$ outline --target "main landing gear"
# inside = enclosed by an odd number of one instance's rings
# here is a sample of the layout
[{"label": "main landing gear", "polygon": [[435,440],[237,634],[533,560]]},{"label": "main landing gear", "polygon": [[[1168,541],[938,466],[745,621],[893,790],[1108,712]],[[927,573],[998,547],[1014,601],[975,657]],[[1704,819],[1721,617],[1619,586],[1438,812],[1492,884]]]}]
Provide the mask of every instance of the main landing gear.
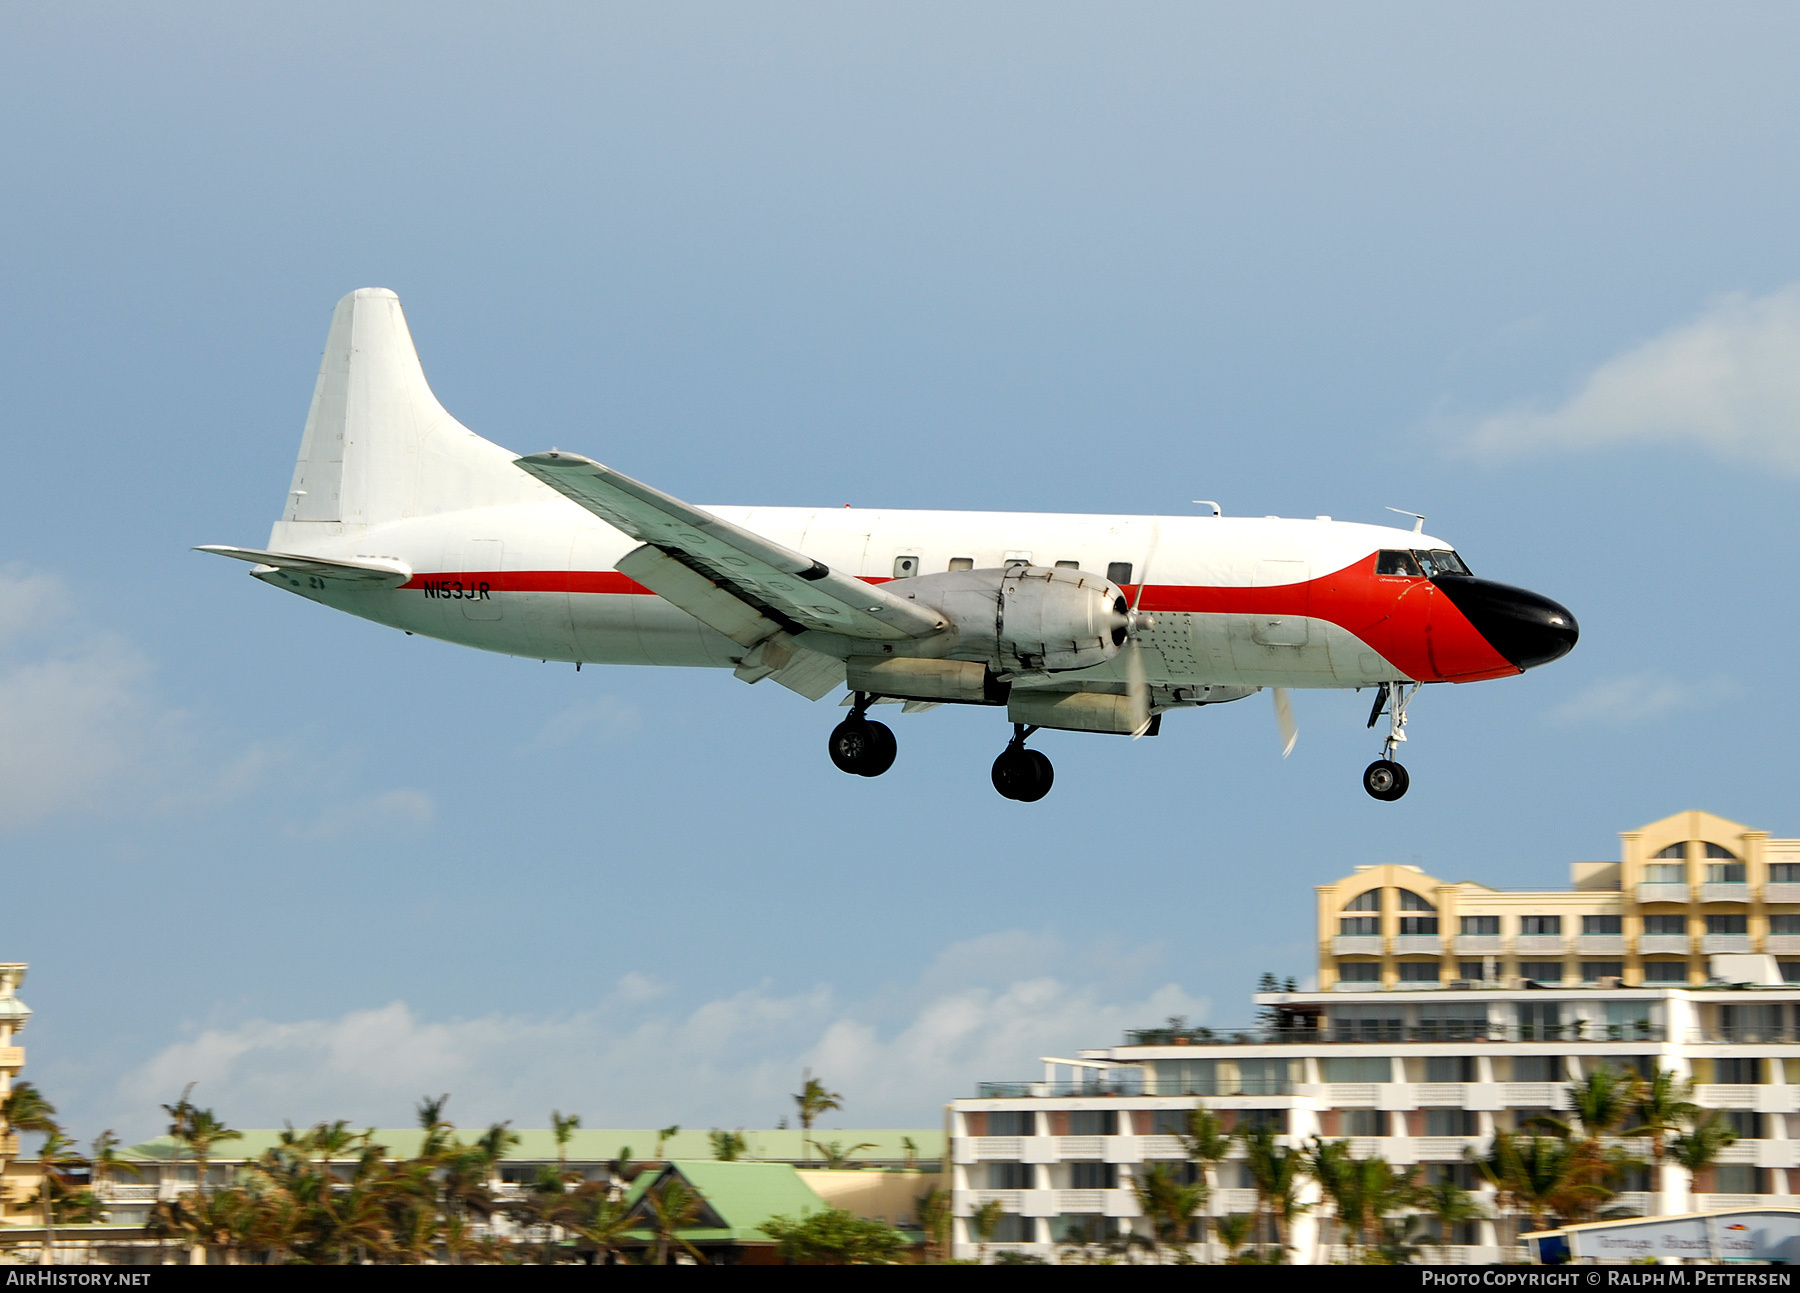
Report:
[{"label": "main landing gear", "polygon": [[1393,759],[1397,745],[1405,741],[1406,710],[1411,699],[1417,694],[1420,684],[1391,683],[1381,683],[1367,725],[1372,730],[1386,706],[1390,720],[1390,730],[1384,741],[1382,757],[1368,765],[1363,774],[1363,787],[1369,795],[1378,800],[1392,802],[1407,794],[1410,779],[1406,769]]},{"label": "main landing gear", "polygon": [[897,742],[891,730],[885,724],[867,719],[866,711],[875,698],[858,692],[850,716],[832,731],[827,742],[831,761],[843,772],[868,777],[880,776],[891,768],[897,756]]},{"label": "main landing gear", "polygon": [[1049,793],[1054,781],[1054,772],[1050,760],[1038,750],[1027,748],[1024,743],[1038,728],[1015,723],[1013,738],[992,765],[992,780],[995,788],[1003,797],[1022,802],[1036,802]]}]

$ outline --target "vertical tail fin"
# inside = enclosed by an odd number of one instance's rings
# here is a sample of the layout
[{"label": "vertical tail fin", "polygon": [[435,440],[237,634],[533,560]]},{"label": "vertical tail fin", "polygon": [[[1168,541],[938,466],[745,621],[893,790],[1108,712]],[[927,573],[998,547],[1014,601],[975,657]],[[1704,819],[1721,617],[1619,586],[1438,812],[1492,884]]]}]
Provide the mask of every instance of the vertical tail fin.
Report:
[{"label": "vertical tail fin", "polygon": [[385,288],[361,288],[345,296],[336,305],[288,497],[270,540],[272,550],[303,551],[308,539],[352,534],[392,521],[452,510],[529,501],[544,494],[544,487],[512,466],[513,454],[466,429],[442,408],[426,381],[397,295]]}]

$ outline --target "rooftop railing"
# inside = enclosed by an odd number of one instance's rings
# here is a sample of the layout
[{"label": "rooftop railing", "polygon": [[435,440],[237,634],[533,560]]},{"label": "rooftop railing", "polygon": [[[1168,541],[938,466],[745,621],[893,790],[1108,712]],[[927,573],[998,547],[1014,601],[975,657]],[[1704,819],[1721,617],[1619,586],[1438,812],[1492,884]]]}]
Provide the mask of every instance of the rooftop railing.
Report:
[{"label": "rooftop railing", "polygon": [[[1317,1028],[1283,1027],[1211,1030],[1202,1028],[1177,1030],[1163,1029],[1127,1030],[1124,1043],[1126,1047],[1211,1046],[1302,1044],[1433,1043],[1468,1041],[1497,1042],[1564,1041],[1607,1042],[1659,1042],[1666,1039],[1663,1026],[1637,1022],[1606,1024],[1579,1020],[1558,1024],[1502,1024],[1476,1020],[1445,1020],[1406,1025],[1403,1021],[1361,1020],[1327,1021]],[[1792,1029],[1787,1038],[1767,1037],[1754,1040],[1795,1040]]]}]

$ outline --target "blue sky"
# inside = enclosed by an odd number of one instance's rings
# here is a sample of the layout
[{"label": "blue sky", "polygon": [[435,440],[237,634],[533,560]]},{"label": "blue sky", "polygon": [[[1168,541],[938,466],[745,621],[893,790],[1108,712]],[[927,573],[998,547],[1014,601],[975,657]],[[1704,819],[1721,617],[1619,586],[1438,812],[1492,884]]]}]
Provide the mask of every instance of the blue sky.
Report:
[{"label": "blue sky", "polygon": [[[942,1100],[1171,1013],[1243,1022],[1257,974],[1309,972],[1312,884],[1385,860],[1508,887],[1564,883],[1570,859],[1615,857],[1617,831],[1693,806],[1793,836],[1795,478],[1800,472],[1797,12],[1789,5],[1132,5],[315,5],[1,8],[0,433],[11,469],[0,480],[0,837],[7,896],[0,957],[31,961],[29,1068],[81,1133],[155,1131],[154,1107],[189,1081],[232,1122],[405,1121],[419,1093],[452,1090],[460,1117],[542,1125],[552,1104],[600,1125],[769,1125],[808,1063],[846,1095],[845,1124],[933,1123]],[[541,666],[403,637],[282,595],[189,545],[262,542],[287,482],[333,302],[369,284],[400,292],[434,389],[460,421],[516,451],[573,447],[694,501],[1181,513],[1205,496],[1236,512],[1382,521],[1389,505],[1423,511],[1480,572],[1563,600],[1584,628],[1574,656],[1518,680],[1430,691],[1413,709],[1410,796],[1385,806],[1361,793],[1366,696],[1299,695],[1300,746],[1284,764],[1265,697],[1170,720],[1156,741],[1046,735],[1058,787],[1035,807],[998,800],[986,772],[1006,733],[991,713],[897,716],[901,761],[876,782],[836,774],[823,752],[834,709],[723,676]]]}]

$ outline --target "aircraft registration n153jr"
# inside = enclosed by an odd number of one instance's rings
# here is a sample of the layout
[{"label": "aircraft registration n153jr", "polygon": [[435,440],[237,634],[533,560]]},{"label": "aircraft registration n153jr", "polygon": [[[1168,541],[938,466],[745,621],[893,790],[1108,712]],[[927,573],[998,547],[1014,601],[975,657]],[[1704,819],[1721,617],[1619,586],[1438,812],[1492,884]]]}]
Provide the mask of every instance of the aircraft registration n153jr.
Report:
[{"label": "aircraft registration n153jr", "polygon": [[878,777],[897,757],[892,730],[867,716],[872,705],[900,701],[909,713],[957,703],[1002,709],[1014,733],[991,769],[996,790],[1015,801],[1041,800],[1053,782],[1049,759],[1025,742],[1038,729],[1155,736],[1165,714],[1272,691],[1286,751],[1294,744],[1289,688],[1374,688],[1369,727],[1388,716],[1381,754],[1362,774],[1369,795],[1396,801],[1410,780],[1394,756],[1420,686],[1504,678],[1563,657],[1579,635],[1569,611],[1541,595],[1474,577],[1449,543],[1412,530],[1331,521],[1201,516],[1124,516],[691,505],[580,454],[555,449],[520,457],[474,434],[445,412],[427,385],[396,294],[362,288],[337,303],[288,497],[265,550],[214,545],[199,549],[253,563],[252,576],[313,601],[411,633],[516,656],[570,662],[727,668],[748,684],[768,679],[814,701],[843,685],[850,714],[829,734],[829,757],[844,772]]}]

